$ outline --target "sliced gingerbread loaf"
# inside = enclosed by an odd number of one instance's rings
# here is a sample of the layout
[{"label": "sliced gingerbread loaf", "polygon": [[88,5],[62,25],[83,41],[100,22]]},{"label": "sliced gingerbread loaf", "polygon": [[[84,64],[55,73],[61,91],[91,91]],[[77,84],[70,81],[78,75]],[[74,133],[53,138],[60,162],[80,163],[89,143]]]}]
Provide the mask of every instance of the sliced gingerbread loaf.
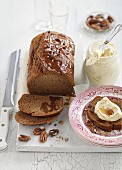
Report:
[{"label": "sliced gingerbread loaf", "polygon": [[63,109],[63,98],[61,97],[45,96],[35,95],[27,94],[23,94],[19,101],[18,102],[18,106],[21,112],[32,115],[33,116],[43,116],[41,117],[47,116],[45,117],[53,115],[60,113]]}]

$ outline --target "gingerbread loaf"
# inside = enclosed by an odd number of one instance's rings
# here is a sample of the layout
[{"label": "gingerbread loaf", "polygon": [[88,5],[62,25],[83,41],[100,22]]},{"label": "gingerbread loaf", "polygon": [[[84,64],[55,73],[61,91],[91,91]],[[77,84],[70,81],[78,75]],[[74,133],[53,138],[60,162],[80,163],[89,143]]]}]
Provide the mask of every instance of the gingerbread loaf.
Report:
[{"label": "gingerbread loaf", "polygon": [[28,69],[27,86],[30,94],[43,95],[70,95],[73,93],[74,79],[74,57],[75,47],[73,42],[71,38],[63,34],[62,34],[55,32],[48,31],[48,32],[43,33],[36,36],[32,41],[30,46],[29,57]]}]

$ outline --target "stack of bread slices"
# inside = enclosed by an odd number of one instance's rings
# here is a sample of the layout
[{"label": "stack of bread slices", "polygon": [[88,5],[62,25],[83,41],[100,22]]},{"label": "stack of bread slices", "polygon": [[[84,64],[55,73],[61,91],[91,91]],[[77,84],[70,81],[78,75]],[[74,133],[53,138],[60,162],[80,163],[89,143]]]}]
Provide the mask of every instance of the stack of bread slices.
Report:
[{"label": "stack of bread slices", "polygon": [[15,118],[18,123],[25,125],[33,125],[44,124],[48,123],[49,124],[57,118],[59,118],[58,117],[60,113],[63,109],[63,98],[61,97],[44,96],[36,95],[27,94],[23,94],[18,103],[18,106],[20,111],[16,113]]}]

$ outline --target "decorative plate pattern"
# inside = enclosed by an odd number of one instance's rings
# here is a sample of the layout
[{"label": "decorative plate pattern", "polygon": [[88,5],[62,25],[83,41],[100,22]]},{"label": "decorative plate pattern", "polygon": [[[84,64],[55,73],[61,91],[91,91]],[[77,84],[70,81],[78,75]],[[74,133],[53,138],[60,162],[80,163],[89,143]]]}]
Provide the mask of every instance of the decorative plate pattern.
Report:
[{"label": "decorative plate pattern", "polygon": [[103,136],[98,134],[92,133],[84,123],[82,116],[83,112],[82,111],[85,105],[89,102],[96,96],[110,96],[117,97],[122,99],[122,87],[114,86],[101,86],[97,87],[91,88],[83,92],[74,99],[71,104],[69,110],[69,120],[71,125],[73,129],[80,138],[85,140],[90,143],[99,145],[104,146],[113,147],[122,145],[122,131],[118,134],[117,134],[110,136]]}]

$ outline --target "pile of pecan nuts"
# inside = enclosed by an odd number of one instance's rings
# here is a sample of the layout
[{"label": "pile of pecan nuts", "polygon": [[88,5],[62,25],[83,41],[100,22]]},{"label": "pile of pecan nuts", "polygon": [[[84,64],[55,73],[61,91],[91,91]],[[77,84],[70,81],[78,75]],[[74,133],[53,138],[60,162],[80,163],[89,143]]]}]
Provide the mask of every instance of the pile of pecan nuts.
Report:
[{"label": "pile of pecan nuts", "polygon": [[98,14],[94,15],[91,15],[87,17],[86,21],[86,25],[90,28],[94,30],[101,31],[103,31],[111,28],[111,25],[114,21],[113,17],[109,15],[107,16],[103,14]]},{"label": "pile of pecan nuts", "polygon": [[[33,130],[33,134],[36,135],[40,135],[40,142],[44,143],[45,142],[47,141],[48,136],[52,136],[50,137],[56,136],[59,132],[59,130],[57,129],[53,129],[49,131],[49,134],[46,130],[45,127],[41,126],[41,127],[36,128]],[[21,135],[17,138],[21,141],[22,141],[26,142],[32,139],[29,137],[31,136]]]}]

